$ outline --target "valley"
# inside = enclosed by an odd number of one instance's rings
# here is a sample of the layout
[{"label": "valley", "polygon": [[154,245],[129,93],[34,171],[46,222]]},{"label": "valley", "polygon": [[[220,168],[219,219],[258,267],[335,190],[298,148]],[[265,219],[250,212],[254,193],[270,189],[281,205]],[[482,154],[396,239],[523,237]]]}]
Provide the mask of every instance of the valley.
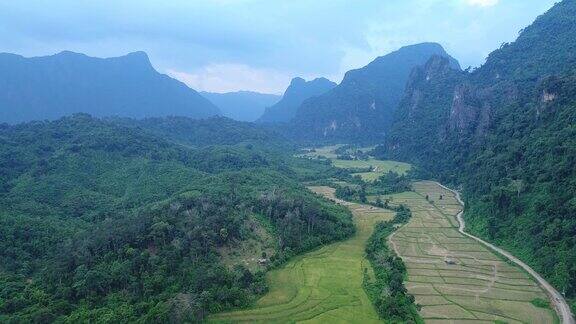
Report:
[{"label": "valley", "polygon": [[176,1],[168,6],[148,0],[133,3],[61,1],[51,7],[32,2],[6,1],[0,5],[0,134],[0,323],[408,323],[576,324],[576,123],[576,0],[330,1]]},{"label": "valley", "polygon": [[255,308],[216,315],[210,318],[210,322],[250,322],[275,323],[279,322],[334,323],[378,323],[380,320],[362,287],[363,270],[371,267],[365,257],[364,249],[376,223],[391,219],[394,213],[392,211],[361,204],[346,202],[335,198],[333,188],[319,186],[308,188],[314,192],[349,208],[352,213],[357,230],[356,234],[350,239],[328,245],[295,258],[280,268],[268,273],[267,278],[270,288],[269,292],[256,303]]},{"label": "valley", "polygon": [[[326,186],[308,186],[309,190],[348,208],[352,213],[357,232],[351,239],[324,246],[317,250],[307,253],[268,273],[266,277],[270,290],[249,309],[218,314],[211,317],[210,322],[295,322],[320,323],[328,321],[336,323],[366,323],[382,321],[376,313],[363,287],[362,272],[367,271],[369,277],[374,278],[373,268],[366,258],[365,246],[377,223],[391,220],[394,215],[393,209],[403,205],[411,210],[412,216],[408,223],[398,228],[387,240],[389,246],[403,261],[407,270],[405,285],[409,294],[413,295],[421,317],[427,323],[463,322],[486,323],[555,323],[560,320],[550,305],[549,297],[532,276],[506,258],[459,231],[460,225],[457,217],[464,208],[454,192],[434,181],[416,181],[411,184],[412,190],[388,195],[370,195],[367,203],[346,201],[336,197],[336,189]],[[314,149],[300,157],[311,159],[329,159],[333,165],[350,171],[368,165],[387,165],[390,171],[402,170],[405,174],[411,166],[391,161],[366,160],[340,160],[335,152],[346,145],[335,145]],[[379,178],[384,169],[368,172],[371,178]],[[386,201],[389,209],[374,206],[376,200]],[[336,186],[353,186],[348,183],[337,182]],[[359,148],[363,153],[370,150]],[[571,323],[567,317],[565,323]]]}]

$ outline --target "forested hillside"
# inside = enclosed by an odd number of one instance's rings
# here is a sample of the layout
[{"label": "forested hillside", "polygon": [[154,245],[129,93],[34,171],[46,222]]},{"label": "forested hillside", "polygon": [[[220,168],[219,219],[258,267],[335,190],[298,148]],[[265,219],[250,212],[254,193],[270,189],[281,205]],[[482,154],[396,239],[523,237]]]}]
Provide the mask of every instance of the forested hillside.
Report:
[{"label": "forested hillside", "polygon": [[291,137],[301,140],[316,142],[331,142],[335,143],[352,142],[378,143],[383,140],[392,122],[393,114],[401,99],[409,76],[412,69],[425,63],[433,54],[448,58],[451,67],[460,70],[458,62],[447,54],[440,44],[432,43],[425,43],[405,47],[399,50],[378,58],[363,68],[347,72],[342,82],[331,91],[319,97],[306,100],[299,108],[287,131]]},{"label": "forested hillside", "polygon": [[213,117],[206,119],[193,119],[174,116],[175,117],[149,118],[139,120],[118,118],[107,118],[108,121],[125,127],[136,128],[157,136],[186,146],[197,147],[202,147],[214,145],[233,145],[243,143],[248,143],[287,144],[285,139],[275,132],[271,130],[258,127],[251,123],[235,121],[231,119],[223,117]]},{"label": "forested hillside", "polygon": [[[51,122],[40,122],[0,127],[0,261],[0,322],[85,322],[96,321],[125,322],[142,321],[151,322],[198,321],[209,313],[248,305],[267,289],[261,272],[268,267],[256,265],[256,270],[224,257],[222,250],[234,251],[246,241],[263,243],[271,247],[266,255],[246,255],[252,258],[264,258],[270,266],[282,263],[286,258],[324,243],[349,237],[354,231],[349,212],[344,208],[329,203],[306,190],[298,181],[328,175],[335,171],[325,163],[293,159],[289,149],[270,148],[264,155],[258,145],[242,144],[230,146],[216,145],[193,149],[173,143],[140,127],[96,119],[87,115],[76,115]],[[221,123],[221,118],[203,123]]]},{"label": "forested hillside", "polygon": [[142,52],[131,53],[126,56],[102,59],[66,51],[51,56],[27,58],[12,54],[0,54],[0,122],[14,123],[45,119],[52,120],[75,113],[87,113],[97,116],[116,116],[138,118],[178,115],[194,118],[204,118],[220,114],[218,108],[195,91],[179,81],[157,72],[151,64],[146,53]]},{"label": "forested hillside", "polygon": [[574,300],[576,296],[576,176],[576,27],[576,1],[567,0],[558,4],[521,32],[516,42],[504,45],[490,55],[484,65],[471,73],[459,72],[450,69],[446,60],[435,58],[413,72],[386,144],[376,149],[378,156],[409,161],[419,165],[431,175],[445,182],[462,186],[467,202],[466,218],[472,231],[511,250],[550,280],[559,290]]}]

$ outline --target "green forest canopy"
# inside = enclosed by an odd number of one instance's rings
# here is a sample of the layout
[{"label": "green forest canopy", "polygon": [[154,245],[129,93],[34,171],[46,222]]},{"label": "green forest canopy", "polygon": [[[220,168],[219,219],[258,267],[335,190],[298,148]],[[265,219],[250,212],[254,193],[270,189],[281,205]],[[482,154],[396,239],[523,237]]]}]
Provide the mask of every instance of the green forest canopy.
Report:
[{"label": "green forest canopy", "polygon": [[[344,208],[329,203],[306,190],[297,180],[312,179],[320,174],[329,174],[333,168],[321,162],[297,160],[284,150],[258,143],[237,143],[193,149],[170,142],[141,127],[120,125],[116,122],[99,120],[86,115],[77,115],[52,122],[39,122],[0,127],[0,250],[0,322],[92,321],[97,319],[110,322],[143,320],[147,321],[198,320],[208,313],[247,305],[267,289],[261,272],[252,273],[241,265],[230,269],[222,264],[217,249],[230,243],[250,238],[249,220],[257,216],[273,227],[276,252],[270,259],[273,266],[293,255],[325,243],[351,236],[354,230],[349,212]],[[228,124],[229,120],[215,119],[205,123]]]}]

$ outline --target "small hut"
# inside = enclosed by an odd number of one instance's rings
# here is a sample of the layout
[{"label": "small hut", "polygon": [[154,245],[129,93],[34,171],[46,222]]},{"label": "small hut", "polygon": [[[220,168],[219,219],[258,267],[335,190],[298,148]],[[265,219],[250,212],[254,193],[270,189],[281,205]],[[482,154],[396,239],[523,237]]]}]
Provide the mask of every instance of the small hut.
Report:
[{"label": "small hut", "polygon": [[451,265],[456,265],[457,263],[455,259],[448,257],[447,256],[444,260],[446,264]]},{"label": "small hut", "polygon": [[266,265],[267,263],[268,265],[268,259],[266,258],[261,258],[259,259],[258,260],[258,264],[262,266]]}]

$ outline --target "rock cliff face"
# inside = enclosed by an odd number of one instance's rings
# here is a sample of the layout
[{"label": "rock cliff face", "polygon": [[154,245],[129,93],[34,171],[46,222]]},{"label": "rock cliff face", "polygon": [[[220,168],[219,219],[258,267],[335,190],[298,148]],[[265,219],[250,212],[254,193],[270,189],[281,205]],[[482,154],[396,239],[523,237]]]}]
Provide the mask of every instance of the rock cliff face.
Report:
[{"label": "rock cliff face", "polygon": [[[407,156],[412,156],[413,152],[425,152],[438,143],[446,141],[448,134],[456,130],[451,125],[463,124],[471,121],[474,116],[463,116],[467,115],[473,115],[469,112],[468,103],[464,104],[460,93],[455,92],[465,79],[466,73],[454,68],[446,57],[434,56],[424,65],[415,68],[412,72],[406,85],[405,93],[394,115],[394,122],[386,141],[386,149],[388,154],[396,158],[403,158]],[[447,108],[454,107],[454,113]]]},{"label": "rock cliff face", "polygon": [[[576,128],[576,0],[563,0],[523,30],[516,41],[505,45],[490,54],[485,64],[472,72],[452,71],[445,60],[433,58],[423,67],[417,68],[412,72],[405,95],[394,116],[394,121],[384,145],[378,147],[374,153],[380,157],[401,160],[418,165],[427,175],[462,188],[467,200],[467,220],[470,230],[511,250],[540,272],[569,297],[576,301],[576,240],[576,220]],[[518,189],[518,183],[522,184],[522,193]]]},{"label": "rock cliff face", "polygon": [[297,110],[305,100],[321,95],[336,87],[336,83],[324,78],[319,78],[309,81],[305,81],[304,79],[297,77],[292,80],[291,83],[285,92],[281,100],[275,104],[265,109],[264,114],[256,121],[260,123],[285,123],[291,121],[297,113]]},{"label": "rock cliff face", "polygon": [[449,127],[450,131],[454,132],[459,135],[466,135],[473,134],[476,136],[482,136],[486,133],[486,129],[489,127],[491,114],[491,104],[486,96],[490,91],[479,90],[469,83],[464,83],[457,86],[454,91],[454,96],[450,112]]},{"label": "rock cliff face", "polygon": [[321,96],[307,100],[302,104],[290,126],[292,137],[302,140],[320,140],[330,142],[378,142],[383,140],[390,127],[394,113],[404,95],[405,87],[411,72],[414,68],[425,64],[434,55],[446,58],[446,62],[451,68],[459,70],[459,64],[445,52],[441,45],[433,43],[423,43],[402,48],[387,55],[378,58],[363,68],[347,72],[342,82],[331,91]]},{"label": "rock cliff face", "polygon": [[[415,69],[408,81],[406,94],[399,106],[390,133],[386,140],[386,149],[390,155],[400,158],[421,160],[423,156],[439,151],[451,150],[453,145],[466,145],[483,143],[491,128],[499,127],[498,123],[507,116],[521,111],[531,115],[530,107],[536,107],[534,119],[547,104],[558,100],[558,94],[552,89],[542,89],[543,80],[550,76],[558,76],[574,71],[576,64],[576,2],[567,0],[557,4],[547,13],[539,17],[534,23],[523,30],[515,42],[503,45],[489,55],[485,64],[473,72],[457,75],[443,72],[441,60],[433,59],[424,67]],[[420,141],[428,143],[420,151],[408,150],[413,144],[411,138],[418,134],[429,134]],[[431,119],[435,122],[427,123]]]}]

